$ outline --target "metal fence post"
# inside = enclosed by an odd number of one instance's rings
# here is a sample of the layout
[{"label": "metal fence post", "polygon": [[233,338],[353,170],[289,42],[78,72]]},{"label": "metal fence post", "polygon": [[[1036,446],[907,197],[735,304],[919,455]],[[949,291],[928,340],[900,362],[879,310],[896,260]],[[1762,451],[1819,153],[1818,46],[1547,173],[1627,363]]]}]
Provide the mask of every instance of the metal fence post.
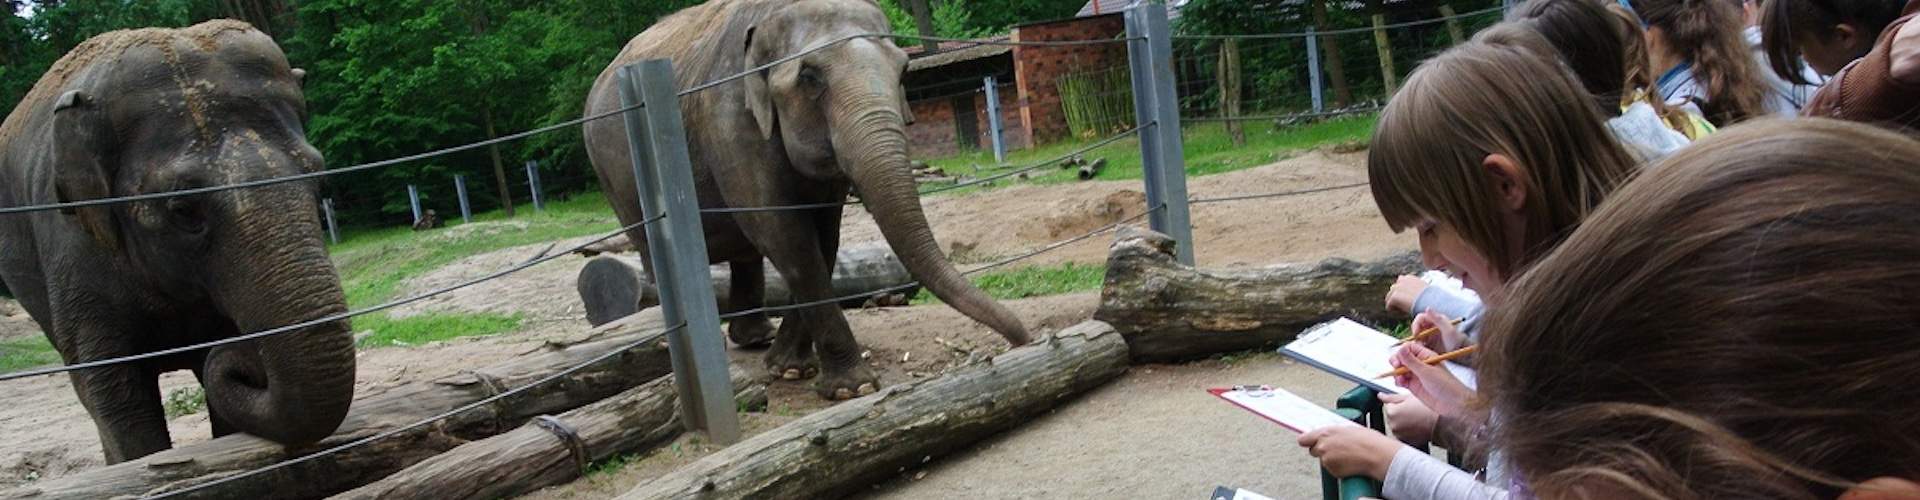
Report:
[{"label": "metal fence post", "polygon": [[414,224],[418,224],[422,218],[422,212],[419,198],[416,186],[409,184],[407,188],[413,218],[412,220]]},{"label": "metal fence post", "polygon": [[1192,265],[1195,261],[1189,214],[1178,103],[1176,98],[1170,33],[1165,3],[1141,3],[1125,11],[1129,64],[1142,158],[1148,206],[1161,208],[1150,214],[1149,221],[1153,230],[1169,235],[1178,243],[1176,256],[1181,263]]},{"label": "metal fence post", "polygon": [[338,244],[339,242],[337,227],[331,198],[322,199],[322,207],[327,229],[332,243]]},{"label": "metal fence post", "polygon": [[541,194],[541,187],[538,174],[538,162],[535,160],[528,160],[525,165],[532,202],[536,211],[543,211],[543,206]]},{"label": "metal fence post", "polygon": [[469,203],[466,184],[463,175],[455,175],[456,190],[463,223],[471,223],[471,218],[470,205]]},{"label": "metal fence post", "polygon": [[1324,113],[1322,78],[1320,67],[1320,57],[1317,36],[1313,27],[1307,27],[1305,36],[1308,59],[1308,70],[1312,108],[1313,113]]},{"label": "metal fence post", "polygon": [[1003,142],[1003,135],[1000,109],[995,76],[986,76],[984,82],[986,103],[991,141],[996,164],[1005,164],[1005,148]]},{"label": "metal fence post", "polygon": [[622,105],[644,104],[644,108],[625,113],[637,187],[644,217],[666,216],[645,228],[665,324],[686,326],[667,335],[683,418],[690,428],[704,430],[713,442],[728,444],[738,441],[741,435],[728,370],[729,363],[718,320],[700,214],[694,188],[678,96],[669,60],[651,59],[622,67]]}]

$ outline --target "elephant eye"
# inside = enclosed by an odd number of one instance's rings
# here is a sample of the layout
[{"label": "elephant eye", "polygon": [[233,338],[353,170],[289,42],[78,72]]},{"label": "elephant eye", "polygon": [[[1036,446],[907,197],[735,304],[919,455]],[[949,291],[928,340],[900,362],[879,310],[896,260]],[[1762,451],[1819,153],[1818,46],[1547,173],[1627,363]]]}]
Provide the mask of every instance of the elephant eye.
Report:
[{"label": "elephant eye", "polygon": [[192,201],[182,198],[168,198],[165,203],[170,222],[182,231],[194,234],[199,234],[205,231],[205,219],[200,206]]},{"label": "elephant eye", "polygon": [[810,86],[819,86],[821,83],[817,70],[810,66],[803,66],[799,73],[799,79],[800,83]]}]

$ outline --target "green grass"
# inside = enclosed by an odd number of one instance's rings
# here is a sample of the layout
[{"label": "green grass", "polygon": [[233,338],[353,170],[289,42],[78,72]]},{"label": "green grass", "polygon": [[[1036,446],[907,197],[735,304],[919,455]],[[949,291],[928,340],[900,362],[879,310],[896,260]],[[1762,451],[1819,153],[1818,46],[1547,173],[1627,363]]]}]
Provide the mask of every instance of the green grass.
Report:
[{"label": "green grass", "polygon": [[519,327],[522,319],[520,315],[478,314],[452,314],[442,313],[420,314],[397,319],[381,313],[377,313],[356,318],[353,323],[356,331],[372,331],[373,333],[359,342],[360,346],[367,348],[393,346],[410,347],[459,337],[492,335],[511,331]]},{"label": "green grass", "polygon": [[196,385],[175,389],[167,393],[163,400],[163,406],[166,417],[170,419],[185,415],[194,414],[204,410],[206,406],[205,393],[202,387]]},{"label": "green grass", "polygon": [[44,335],[34,335],[19,338],[0,341],[0,372],[10,372],[57,364],[62,360]]},{"label": "green grass", "polygon": [[462,258],[500,249],[606,232],[620,227],[601,193],[578,195],[566,202],[548,204],[544,212],[535,212],[525,207],[511,220],[497,210],[477,215],[470,229],[464,224],[451,224],[443,228],[416,233],[407,227],[366,230],[351,235],[330,249],[340,273],[350,308],[367,307],[394,298],[399,283]]},{"label": "green grass", "polygon": [[[1058,265],[1025,267],[980,274],[970,278],[973,284],[995,299],[1004,300],[1096,290],[1101,287],[1104,277],[1105,267],[1099,264],[1067,263]],[[939,299],[923,288],[910,303],[915,305],[937,303]]]},{"label": "green grass", "polygon": [[645,457],[640,453],[623,453],[612,456],[590,464],[584,476],[593,477],[618,471],[630,464],[640,460]]},{"label": "green grass", "polygon": [[[1183,146],[1186,172],[1191,176],[1209,175],[1265,165],[1316,147],[1341,144],[1365,144],[1373,129],[1378,115],[1366,114],[1332,119],[1300,126],[1277,128],[1265,121],[1243,122],[1247,145],[1234,147],[1223,123],[1214,122],[1183,124]],[[1142,174],[1138,138],[1128,137],[1100,147],[1083,154],[1088,161],[1104,157],[1109,163],[1095,178],[1099,180],[1141,179]],[[993,164],[991,151],[972,151],[953,156],[924,160],[950,174],[983,177],[1001,172],[990,169]],[[1008,153],[1006,165],[1022,166],[1056,157],[1097,142],[1098,138],[1090,140],[1065,141]],[[1071,169],[1046,168],[1033,171],[1026,182],[1048,184],[1078,181],[1077,172]],[[980,186],[941,192],[947,194],[968,192],[991,187]],[[1011,185],[1018,182],[994,182],[991,186]]]},{"label": "green grass", "polygon": [[[408,226],[351,232],[341,243],[329,247],[342,281],[349,308],[360,309],[398,298],[398,289],[403,282],[463,258],[501,249],[607,232],[620,227],[602,194],[590,192],[563,202],[549,203],[541,213],[523,206],[511,220],[498,210],[475,215],[472,225],[455,223],[432,231],[414,232]],[[410,346],[459,337],[498,334],[518,329],[522,318],[518,315],[439,313],[394,319],[383,312],[356,317],[352,323],[357,332],[373,331],[372,335],[360,341],[361,347]]]}]

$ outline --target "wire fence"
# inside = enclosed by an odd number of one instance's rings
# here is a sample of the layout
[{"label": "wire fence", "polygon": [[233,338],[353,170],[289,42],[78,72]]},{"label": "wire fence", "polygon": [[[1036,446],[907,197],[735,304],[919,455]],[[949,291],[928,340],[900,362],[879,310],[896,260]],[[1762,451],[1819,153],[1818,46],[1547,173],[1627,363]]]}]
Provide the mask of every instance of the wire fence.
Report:
[{"label": "wire fence", "polygon": [[[1446,26],[1495,12],[1487,9],[1455,16],[1362,29],[1332,30],[1317,34],[1295,34],[1175,36],[1173,54],[1163,54],[1175,65],[1177,98],[1180,120],[1300,120],[1373,111],[1395,85],[1396,70],[1386,48],[1380,49],[1378,84],[1354,71],[1341,87],[1372,92],[1337,99],[1338,107],[1302,107],[1298,93],[1277,93],[1282,87],[1298,87],[1302,78],[1321,79],[1318,69],[1308,68],[1304,78],[1296,66],[1305,40],[1337,44],[1361,42],[1337,38],[1364,35],[1376,40],[1418,40],[1422,43],[1393,44],[1406,61],[1418,61],[1444,48],[1425,27]],[[545,263],[621,234],[669,220],[672,214],[664,211],[557,252],[551,244],[524,261],[480,277],[373,306],[219,340],[149,352],[0,374],[0,381],[109,366],[256,340],[382,311],[460,290]],[[151,201],[378,171],[384,167],[435,158],[555,131],[638,110],[642,105],[630,106],[473,143],[310,173],[192,189],[25,206],[0,207],[0,216]],[[314,460],[438,422],[554,381],[656,339],[649,336],[532,382],[399,427],[289,460],[158,494],[162,499],[217,487]],[[1125,225],[1176,214],[1184,220],[1187,205],[1294,196],[1365,186],[1364,182],[1284,192],[1214,197],[1177,196],[1174,205],[1150,197],[1145,210],[1081,234],[966,270],[961,275],[973,275],[1008,266],[1104,234]],[[1016,166],[994,167],[995,174],[922,190],[927,195],[993,183],[1046,168],[1129,137],[1142,137],[1143,156],[1154,141],[1143,140],[1147,132],[1162,133],[1178,125],[1163,119],[1116,122],[1087,119],[1085,131],[1103,132],[1104,137],[1050,158]],[[1000,40],[965,40],[885,34],[857,34],[836,39],[789,56],[678,91],[679,97],[710,89],[837,44],[866,39],[914,39],[966,45],[1021,45],[1039,47],[1067,47],[1152,41],[1139,37],[1019,42]],[[1132,77],[1123,90],[1110,67],[1077,73],[1098,76],[1099,81],[1074,94],[1078,100],[1125,100],[1128,114],[1133,113]],[[918,287],[917,282],[881,290],[781,306],[763,306],[718,315],[722,319],[812,307]],[[346,214],[367,211],[391,212],[394,194],[363,194],[333,200],[334,209]],[[526,177],[507,183],[510,191],[536,192],[541,185],[572,185],[597,180],[591,173],[556,173],[550,183]],[[768,207],[711,207],[698,210],[702,213],[737,213],[828,208],[856,204],[858,200]],[[504,204],[513,198],[483,193],[499,186],[497,179],[468,179],[469,208],[480,208],[474,201]],[[423,206],[444,207],[454,183],[449,179],[428,189],[415,186]],[[986,90],[978,87],[922,99],[957,99]],[[690,327],[683,322],[655,333],[682,332]],[[1441,37],[1450,44],[1460,37],[1451,27]],[[1227,41],[1247,43],[1231,50],[1222,49]],[[1072,73],[1056,77],[1054,84],[1074,78]],[[1233,95],[1258,95],[1262,97],[1243,101]],[[1388,35],[1384,31],[1405,28],[1405,32]]]}]

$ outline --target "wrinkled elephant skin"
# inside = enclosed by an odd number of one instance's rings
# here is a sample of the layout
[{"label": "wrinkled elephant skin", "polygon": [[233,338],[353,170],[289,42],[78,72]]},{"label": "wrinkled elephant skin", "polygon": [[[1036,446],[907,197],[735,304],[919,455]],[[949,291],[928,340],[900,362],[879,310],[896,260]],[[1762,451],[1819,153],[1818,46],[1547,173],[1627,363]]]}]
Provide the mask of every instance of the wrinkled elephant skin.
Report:
[{"label": "wrinkled elephant skin", "polygon": [[[146,201],[0,216],[0,276],[69,364],[162,350],[310,320],[345,311],[344,295],[322,242],[315,207],[316,183],[304,181]],[[183,29],[148,29],[107,33],[81,44],[54,65],[0,126],[0,206],[35,205],[209,187],[316,171],[323,167],[320,154],[305,141],[301,77],[270,38],[238,21],[214,21]],[[191,369],[204,387],[214,435],[244,432],[289,445],[310,444],[332,433],[345,417],[353,392],[354,354],[348,323],[339,320],[283,335],[170,356],[69,372],[75,390],[96,423],[109,464],[136,458],[171,447],[156,376],[167,370]]]}]

